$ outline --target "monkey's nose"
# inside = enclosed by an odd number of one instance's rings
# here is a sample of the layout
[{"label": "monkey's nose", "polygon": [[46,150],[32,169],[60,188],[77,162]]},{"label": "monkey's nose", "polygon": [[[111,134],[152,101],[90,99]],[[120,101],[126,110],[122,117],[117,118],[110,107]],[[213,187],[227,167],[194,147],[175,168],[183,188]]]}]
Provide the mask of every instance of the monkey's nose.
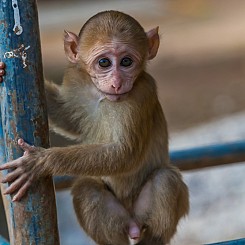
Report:
[{"label": "monkey's nose", "polygon": [[114,92],[118,93],[121,87],[121,85],[113,85],[115,84],[111,85],[111,87],[116,91]]}]

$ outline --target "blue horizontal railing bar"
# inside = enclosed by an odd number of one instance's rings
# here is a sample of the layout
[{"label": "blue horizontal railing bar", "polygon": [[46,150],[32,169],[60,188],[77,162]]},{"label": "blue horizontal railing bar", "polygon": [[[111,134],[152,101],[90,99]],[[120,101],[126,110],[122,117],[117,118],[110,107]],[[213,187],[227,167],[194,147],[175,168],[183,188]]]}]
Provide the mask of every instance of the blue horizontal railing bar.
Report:
[{"label": "blue horizontal railing bar", "polygon": [[[170,150],[170,159],[173,164],[182,170],[191,170],[227,164],[241,162],[245,161],[245,140],[243,141],[239,141],[219,144],[215,145],[211,145],[180,150]],[[63,176],[55,176],[54,178],[56,189],[61,189],[70,187],[74,178],[75,177]]]},{"label": "blue horizontal railing bar", "polygon": [[245,245],[245,238],[242,239],[234,240],[221,242],[209,244],[205,244],[208,245]]},{"label": "blue horizontal railing bar", "polygon": [[9,241],[8,243],[7,240],[5,240],[0,234],[0,245],[9,245]]},{"label": "blue horizontal railing bar", "polygon": [[71,186],[74,179],[74,177],[68,176],[55,176],[53,177],[55,185],[55,189],[58,190],[68,188]]},{"label": "blue horizontal railing bar", "polygon": [[214,166],[222,165],[232,163],[236,163],[245,161],[245,140],[241,141],[231,142],[226,143],[211,145],[180,150],[170,151],[170,156],[171,162],[182,170],[190,170],[197,169]]}]

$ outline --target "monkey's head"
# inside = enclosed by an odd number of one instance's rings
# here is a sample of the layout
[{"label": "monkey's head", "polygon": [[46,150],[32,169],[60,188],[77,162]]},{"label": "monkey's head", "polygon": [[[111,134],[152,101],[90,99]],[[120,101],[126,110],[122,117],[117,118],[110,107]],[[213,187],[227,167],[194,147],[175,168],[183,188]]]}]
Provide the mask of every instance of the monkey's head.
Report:
[{"label": "monkey's head", "polygon": [[124,95],[130,92],[133,87],[134,83],[139,75],[145,68],[146,61],[154,58],[158,52],[159,42],[158,27],[146,32],[136,20],[130,16],[120,12],[114,11],[106,11],[97,14],[87,21],[82,28],[78,36],[71,32],[65,32],[64,45],[66,55],[69,61],[76,64],[80,68],[85,69],[90,76],[93,83],[99,91],[105,95],[110,101],[117,101]]}]

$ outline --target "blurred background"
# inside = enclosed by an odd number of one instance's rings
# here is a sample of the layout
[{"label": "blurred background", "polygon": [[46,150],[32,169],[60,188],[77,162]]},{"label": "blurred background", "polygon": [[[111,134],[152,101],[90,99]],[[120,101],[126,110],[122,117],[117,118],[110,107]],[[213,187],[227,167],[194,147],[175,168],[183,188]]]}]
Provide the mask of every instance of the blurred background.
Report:
[{"label": "blurred background", "polygon": [[[38,0],[44,72],[46,79],[61,82],[64,69],[67,63],[63,50],[63,33],[64,29],[77,33],[88,18],[100,11],[113,9],[125,12],[133,16],[142,24],[146,31],[157,26],[160,26],[161,44],[158,56],[148,66],[148,71],[156,78],[159,92],[159,97],[167,118],[170,134],[170,149],[188,148],[199,145],[204,145],[245,139],[245,1],[241,0],[146,0],[102,1],[90,0],[50,1]],[[190,245],[208,243],[245,237],[245,165],[240,163],[196,171],[183,172],[185,182],[187,183],[190,191],[191,210],[189,216],[180,223],[177,234],[170,244],[177,245]],[[93,244],[82,232],[76,220],[72,206],[69,190],[57,192],[57,202],[61,245],[84,245]],[[52,134],[51,139],[52,145],[57,145],[70,143]]]}]

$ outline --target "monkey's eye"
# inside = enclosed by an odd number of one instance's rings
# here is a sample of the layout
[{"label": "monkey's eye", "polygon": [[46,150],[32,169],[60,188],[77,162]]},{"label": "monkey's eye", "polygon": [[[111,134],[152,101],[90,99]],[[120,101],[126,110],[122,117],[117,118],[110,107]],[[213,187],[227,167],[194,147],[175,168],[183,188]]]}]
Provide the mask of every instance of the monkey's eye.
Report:
[{"label": "monkey's eye", "polygon": [[101,58],[99,61],[99,66],[105,68],[111,66],[111,61],[107,58]]},{"label": "monkey's eye", "polygon": [[121,60],[120,65],[125,67],[132,66],[130,65],[134,62],[133,61],[132,59],[128,57],[125,57]]}]

